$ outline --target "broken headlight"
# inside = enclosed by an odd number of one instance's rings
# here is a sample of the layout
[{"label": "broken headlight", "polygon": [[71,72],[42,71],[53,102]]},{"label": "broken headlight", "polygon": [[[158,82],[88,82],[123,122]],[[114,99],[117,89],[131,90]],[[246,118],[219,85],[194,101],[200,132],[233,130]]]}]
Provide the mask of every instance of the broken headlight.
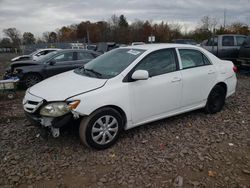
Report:
[{"label": "broken headlight", "polygon": [[62,102],[58,102],[50,103],[41,108],[40,113],[40,115],[50,117],[57,117],[62,116],[68,113],[72,110],[76,108],[80,102],[78,99],[77,101],[69,102],[70,103]]}]

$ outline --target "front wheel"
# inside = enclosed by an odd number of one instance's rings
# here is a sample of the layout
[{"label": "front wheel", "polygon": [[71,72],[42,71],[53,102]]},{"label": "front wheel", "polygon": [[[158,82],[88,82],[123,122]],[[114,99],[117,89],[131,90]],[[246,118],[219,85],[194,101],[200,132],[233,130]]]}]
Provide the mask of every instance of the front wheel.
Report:
[{"label": "front wheel", "polygon": [[207,101],[205,108],[205,112],[211,114],[217,113],[217,112],[221,111],[225,103],[226,93],[225,89],[222,87],[218,85],[216,85],[212,90],[209,95]]},{"label": "front wheel", "polygon": [[88,146],[99,150],[108,148],[109,147],[115,143],[119,136],[123,126],[123,121],[122,117],[119,112],[111,108],[104,108],[99,110],[98,110],[89,116],[85,118],[83,118],[80,124],[79,133],[81,142]]},{"label": "front wheel", "polygon": [[24,78],[24,85],[27,89],[28,88],[34,85],[42,80],[41,76],[37,74],[29,73],[31,74],[27,74]]}]

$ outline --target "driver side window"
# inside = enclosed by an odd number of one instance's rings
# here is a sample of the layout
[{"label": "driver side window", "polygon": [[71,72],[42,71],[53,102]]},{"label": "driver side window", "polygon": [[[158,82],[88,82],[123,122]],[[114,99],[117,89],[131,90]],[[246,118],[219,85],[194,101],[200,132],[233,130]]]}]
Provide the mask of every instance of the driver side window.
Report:
[{"label": "driver side window", "polygon": [[69,52],[67,53],[61,54],[57,56],[53,59],[56,63],[57,62],[72,61],[73,59],[73,52]]},{"label": "driver side window", "polygon": [[159,50],[148,55],[143,59],[135,69],[136,70],[144,70],[148,71],[150,77],[159,75],[164,74],[170,72],[176,71],[177,69],[177,65],[175,55],[175,50],[173,49],[166,49],[162,50]]}]

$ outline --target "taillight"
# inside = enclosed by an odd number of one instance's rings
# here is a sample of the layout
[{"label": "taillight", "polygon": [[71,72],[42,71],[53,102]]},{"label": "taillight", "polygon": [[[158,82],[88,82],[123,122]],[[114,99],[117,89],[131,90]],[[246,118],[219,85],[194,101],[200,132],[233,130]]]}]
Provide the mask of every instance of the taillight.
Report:
[{"label": "taillight", "polygon": [[235,73],[238,72],[238,69],[234,64],[233,69],[233,70]]}]

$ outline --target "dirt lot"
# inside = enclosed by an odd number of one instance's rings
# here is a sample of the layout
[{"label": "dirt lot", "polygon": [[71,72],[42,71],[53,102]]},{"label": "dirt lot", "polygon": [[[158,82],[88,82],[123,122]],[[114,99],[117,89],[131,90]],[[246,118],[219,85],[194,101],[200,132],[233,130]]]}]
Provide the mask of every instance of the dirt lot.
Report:
[{"label": "dirt lot", "polygon": [[[24,116],[21,103],[25,91],[18,91],[16,99],[12,100],[7,100],[4,95],[0,93],[0,187],[40,188],[55,187],[81,188],[88,187],[178,187],[214,187],[245,188],[250,187],[250,76],[238,75],[238,86],[236,95],[228,99],[222,112],[214,115],[206,115],[200,110],[152,123],[124,132],[116,145],[109,149],[102,151],[91,150],[80,144],[77,127],[65,130],[59,138],[55,139],[45,135],[43,130],[29,123]],[[6,67],[6,63],[0,61],[1,68]]]}]

